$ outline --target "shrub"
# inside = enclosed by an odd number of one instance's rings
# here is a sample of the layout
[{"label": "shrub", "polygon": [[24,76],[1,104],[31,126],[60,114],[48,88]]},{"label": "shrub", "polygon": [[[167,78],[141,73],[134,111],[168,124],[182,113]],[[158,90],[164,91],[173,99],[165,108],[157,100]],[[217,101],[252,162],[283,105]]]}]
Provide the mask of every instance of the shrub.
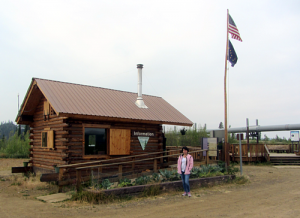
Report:
[{"label": "shrub", "polygon": [[190,173],[190,177],[193,178],[198,178],[200,173],[201,173],[201,168],[197,168],[193,167]]},{"label": "shrub", "polygon": [[10,136],[8,140],[3,141],[0,150],[1,156],[8,158],[28,158],[30,153],[30,146],[29,131],[24,135],[22,135],[18,136],[17,132],[14,134]]},{"label": "shrub", "polygon": [[113,183],[110,182],[109,179],[104,179],[102,182],[100,187],[104,189],[110,189],[113,184]]},{"label": "shrub", "polygon": [[220,168],[222,173],[232,175],[237,174],[235,173],[239,172],[239,169],[235,167],[234,166],[233,162],[232,164],[231,162],[229,166],[227,166],[227,170],[226,172],[225,162],[221,161],[219,161],[218,164],[219,168]]},{"label": "shrub", "polygon": [[143,176],[145,175],[142,176],[135,179],[135,184],[138,185],[143,185],[147,184],[151,180],[149,176]]},{"label": "shrub", "polygon": [[123,178],[125,179],[120,179],[119,182],[118,187],[125,187],[132,186],[131,180],[127,179],[129,178]]},{"label": "shrub", "polygon": [[155,182],[159,182],[161,178],[160,174],[156,173],[153,173],[152,176],[152,180]]},{"label": "shrub", "polygon": [[195,128],[188,128],[184,135],[181,134],[180,131],[176,130],[177,129],[166,131],[165,136],[168,140],[167,141],[167,146],[181,146],[186,145],[195,146],[199,146],[199,141],[201,142],[203,137],[208,137],[208,133],[206,131],[205,126],[203,129],[200,125],[200,128],[198,129],[194,127]]},{"label": "shrub", "polygon": [[166,170],[159,170],[160,173],[163,179],[162,181],[173,181],[180,180],[180,176],[177,172],[177,170],[170,170],[172,171]]}]

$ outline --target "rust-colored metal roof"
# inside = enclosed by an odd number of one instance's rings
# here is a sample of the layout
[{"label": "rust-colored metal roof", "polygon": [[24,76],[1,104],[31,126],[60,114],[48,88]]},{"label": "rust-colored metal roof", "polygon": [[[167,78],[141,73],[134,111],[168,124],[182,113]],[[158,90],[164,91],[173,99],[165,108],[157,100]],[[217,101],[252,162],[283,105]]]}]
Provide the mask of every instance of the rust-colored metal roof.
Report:
[{"label": "rust-colored metal roof", "polygon": [[32,80],[36,81],[37,85],[46,98],[57,113],[67,114],[99,116],[104,117],[130,119],[135,120],[154,121],[163,124],[187,125],[189,126],[193,124],[192,122],[171,105],[162,98],[148,95],[143,95],[143,99],[148,108],[146,109],[140,108],[134,104],[137,98],[137,93],[128,92],[90,86],[68,83],[35,78]]}]

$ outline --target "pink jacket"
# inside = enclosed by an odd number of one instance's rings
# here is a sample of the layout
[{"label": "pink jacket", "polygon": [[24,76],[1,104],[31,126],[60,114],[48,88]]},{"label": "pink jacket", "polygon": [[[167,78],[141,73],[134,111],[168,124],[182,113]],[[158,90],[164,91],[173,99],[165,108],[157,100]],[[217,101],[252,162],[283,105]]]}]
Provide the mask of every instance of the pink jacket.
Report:
[{"label": "pink jacket", "polygon": [[[184,175],[185,174],[190,174],[191,169],[192,171],[193,165],[193,158],[189,153],[187,156],[187,165],[185,171]],[[181,167],[182,160],[183,156],[183,154],[181,154],[178,159],[177,167],[178,169],[178,173],[181,174],[182,174]]]}]

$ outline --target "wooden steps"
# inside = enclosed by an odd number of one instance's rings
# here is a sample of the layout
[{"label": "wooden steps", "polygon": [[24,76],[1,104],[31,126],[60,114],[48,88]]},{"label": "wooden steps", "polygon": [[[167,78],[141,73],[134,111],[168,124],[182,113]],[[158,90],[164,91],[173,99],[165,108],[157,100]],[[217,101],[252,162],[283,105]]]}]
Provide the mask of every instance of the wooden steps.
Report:
[{"label": "wooden steps", "polygon": [[270,160],[270,162],[274,165],[300,165],[300,156],[280,157],[272,157],[271,155]]}]

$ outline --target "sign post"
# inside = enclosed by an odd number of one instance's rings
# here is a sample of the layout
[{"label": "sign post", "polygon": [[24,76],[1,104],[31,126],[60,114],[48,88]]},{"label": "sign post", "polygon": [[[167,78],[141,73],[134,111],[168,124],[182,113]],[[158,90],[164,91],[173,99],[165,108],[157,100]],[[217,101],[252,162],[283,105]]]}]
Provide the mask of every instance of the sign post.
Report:
[{"label": "sign post", "polygon": [[299,131],[290,131],[290,136],[292,144],[292,152],[294,152],[294,147],[293,142],[297,142],[298,144],[297,145],[297,149],[299,152]]},{"label": "sign post", "polygon": [[240,170],[241,176],[243,172],[242,167],[242,152],[241,141],[243,138],[243,134],[239,133],[237,134],[239,141],[239,148],[240,162]]}]

